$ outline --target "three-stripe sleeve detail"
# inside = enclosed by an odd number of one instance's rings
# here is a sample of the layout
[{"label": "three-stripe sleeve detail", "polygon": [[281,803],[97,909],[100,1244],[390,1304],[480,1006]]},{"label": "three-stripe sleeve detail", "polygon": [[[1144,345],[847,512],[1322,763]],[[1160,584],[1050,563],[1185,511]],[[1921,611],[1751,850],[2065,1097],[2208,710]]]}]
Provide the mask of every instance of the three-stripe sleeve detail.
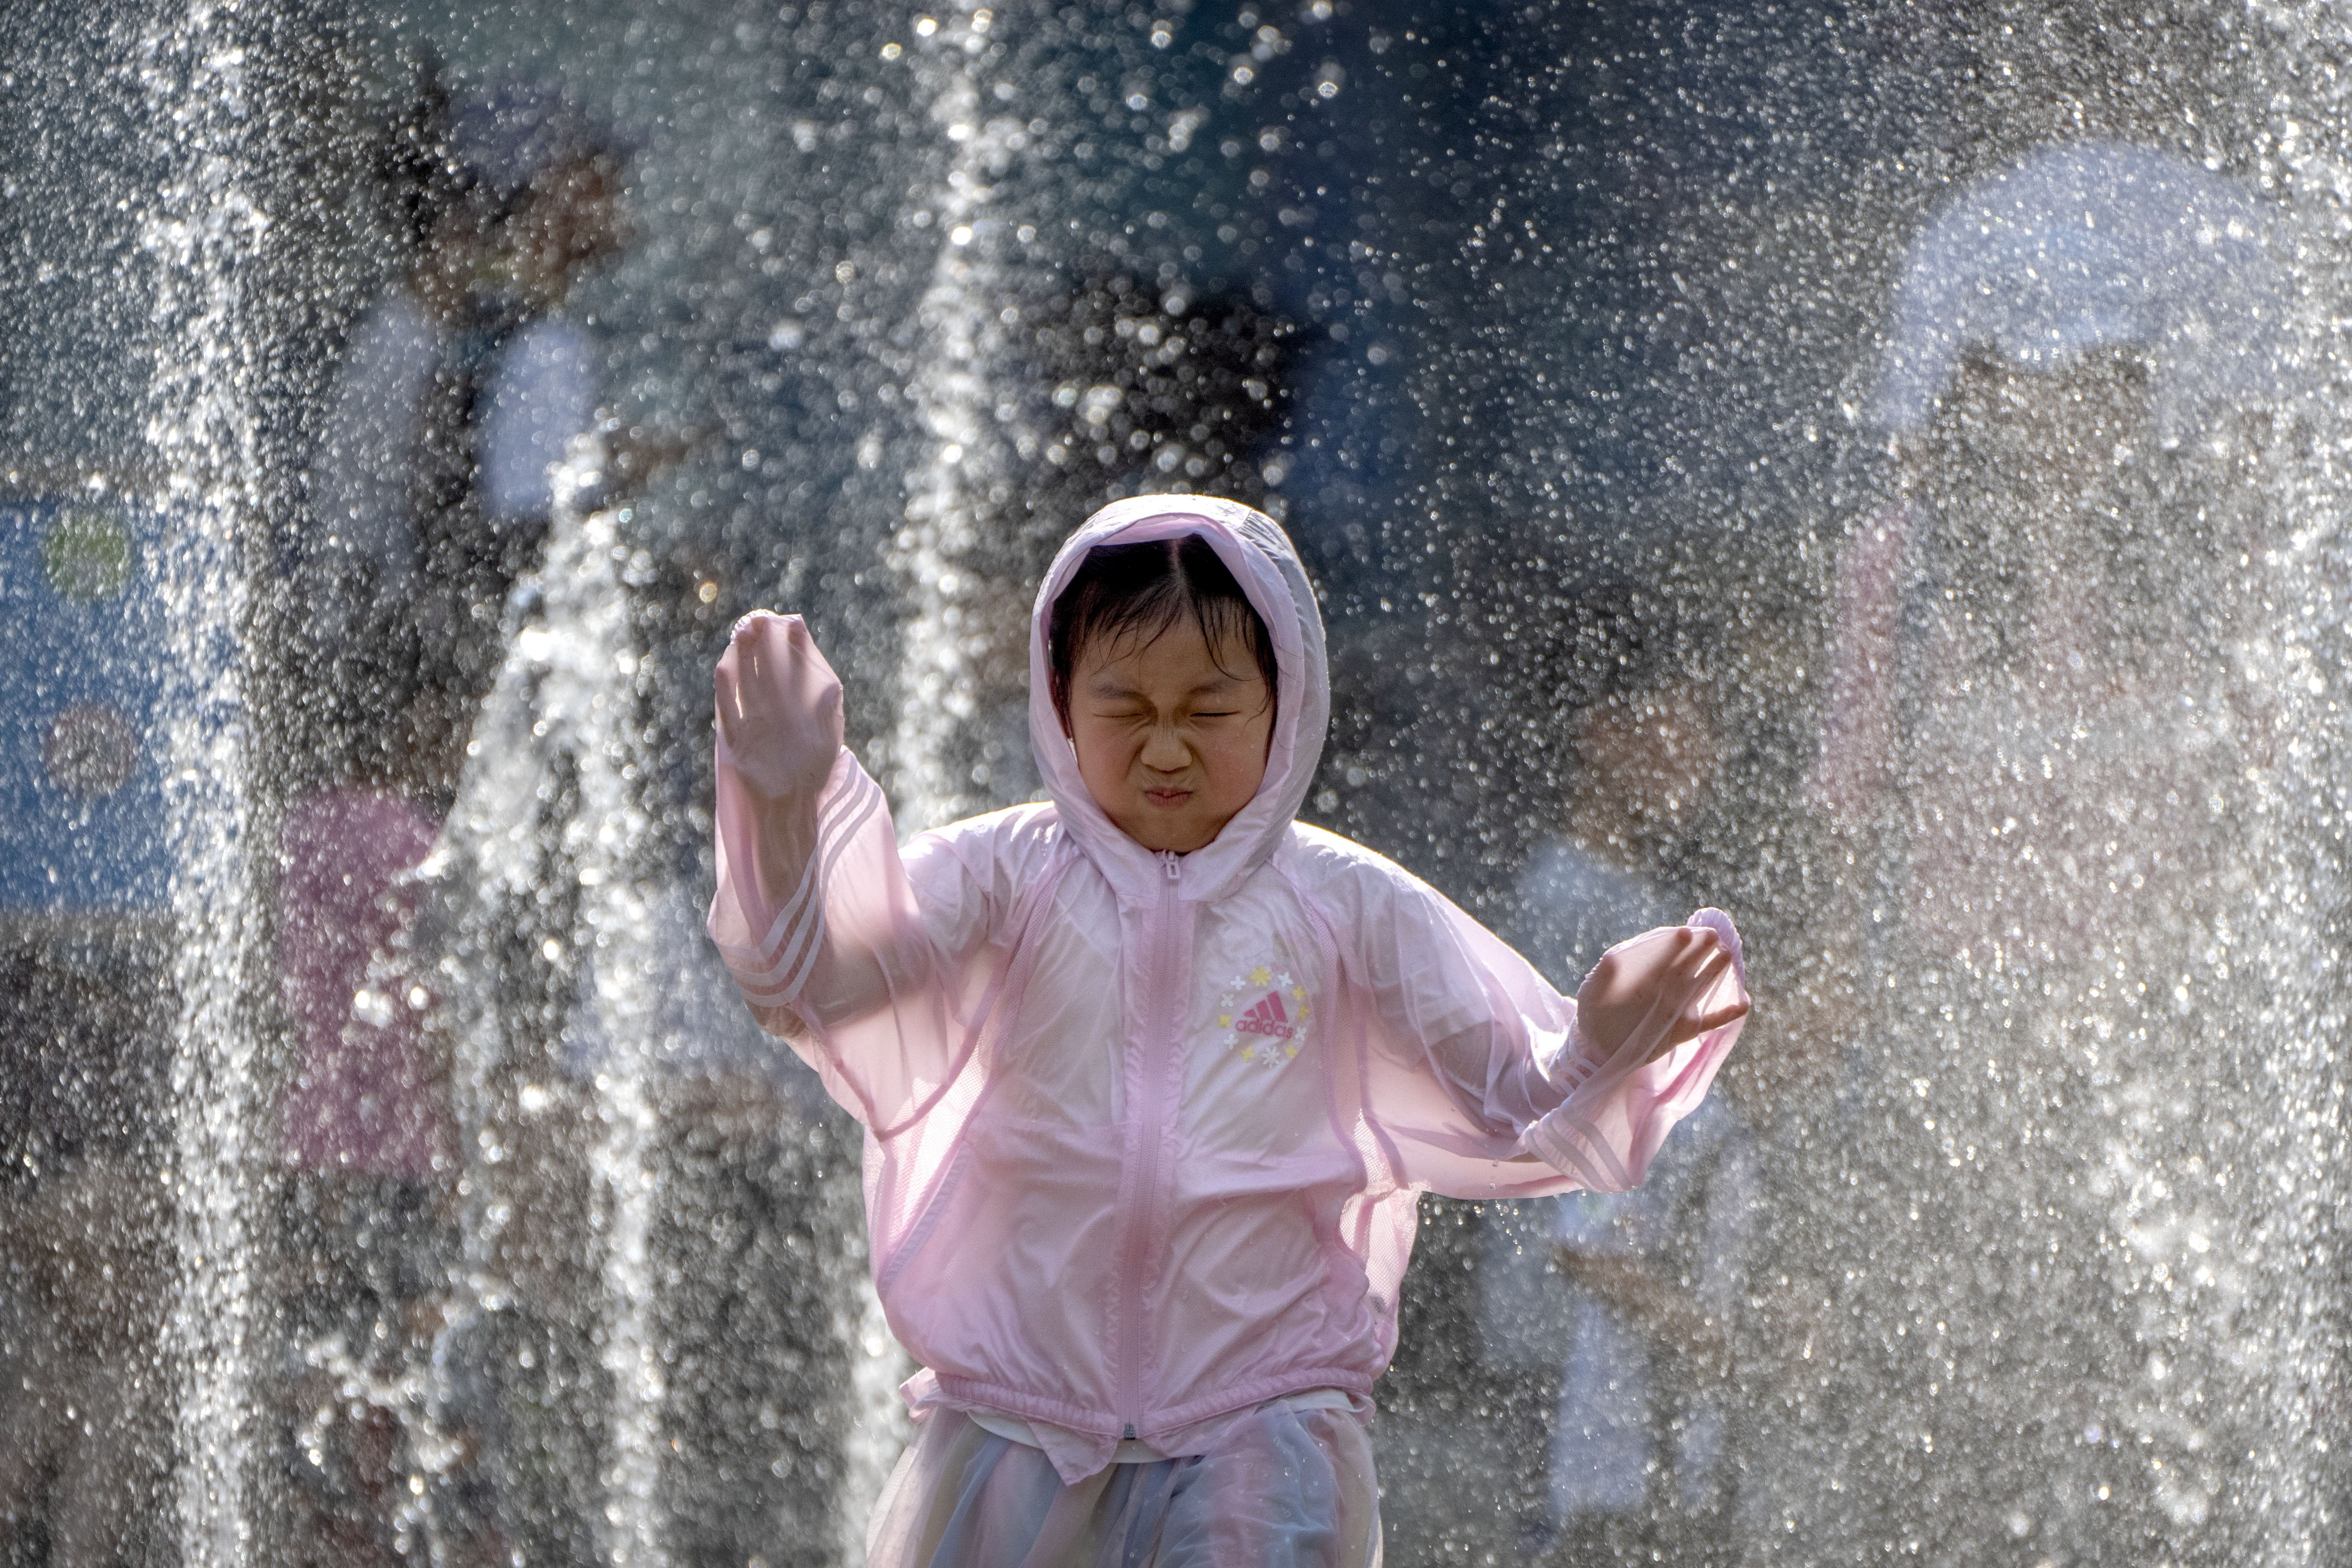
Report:
[{"label": "three-stripe sleeve detail", "polygon": [[[793,894],[779,911],[761,942],[754,950],[735,949],[725,956],[747,1000],[763,1006],[787,1005],[799,994],[824,945],[824,889],[840,858],[884,801],[880,789],[862,769],[852,767],[844,787],[821,807],[815,854],[812,855]],[[737,961],[736,952],[756,959],[756,965]]]}]

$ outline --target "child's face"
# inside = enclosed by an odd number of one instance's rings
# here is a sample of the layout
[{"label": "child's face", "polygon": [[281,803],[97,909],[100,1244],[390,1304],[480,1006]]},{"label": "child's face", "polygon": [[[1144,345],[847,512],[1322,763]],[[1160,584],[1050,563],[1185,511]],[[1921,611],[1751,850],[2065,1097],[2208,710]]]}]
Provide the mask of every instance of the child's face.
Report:
[{"label": "child's face", "polygon": [[1094,801],[1118,827],[1148,849],[1185,853],[1205,847],[1256,794],[1264,776],[1273,719],[1273,694],[1246,647],[1237,643],[1213,648],[1193,618],[1182,616],[1152,642],[1103,641],[1079,650],[1070,681],[1068,722],[1081,775]]}]

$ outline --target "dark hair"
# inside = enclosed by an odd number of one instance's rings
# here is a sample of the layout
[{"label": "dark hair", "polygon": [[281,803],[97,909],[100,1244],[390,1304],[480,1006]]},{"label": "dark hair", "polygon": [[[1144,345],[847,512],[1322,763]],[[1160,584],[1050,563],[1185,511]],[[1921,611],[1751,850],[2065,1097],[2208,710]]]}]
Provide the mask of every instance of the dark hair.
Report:
[{"label": "dark hair", "polygon": [[1166,541],[1093,547],[1054,604],[1047,652],[1055,710],[1067,721],[1070,686],[1079,653],[1098,639],[1152,641],[1189,613],[1213,653],[1232,641],[1244,642],[1271,694],[1276,689],[1278,669],[1271,634],[1234,575],[1205,539],[1192,533]]},{"label": "dark hair", "polygon": [[465,199],[467,182],[451,152],[450,138],[453,107],[440,59],[430,49],[417,52],[410,58],[407,100],[377,132],[371,149],[375,174],[381,184],[394,233],[403,247],[413,250],[425,244],[443,219]]}]

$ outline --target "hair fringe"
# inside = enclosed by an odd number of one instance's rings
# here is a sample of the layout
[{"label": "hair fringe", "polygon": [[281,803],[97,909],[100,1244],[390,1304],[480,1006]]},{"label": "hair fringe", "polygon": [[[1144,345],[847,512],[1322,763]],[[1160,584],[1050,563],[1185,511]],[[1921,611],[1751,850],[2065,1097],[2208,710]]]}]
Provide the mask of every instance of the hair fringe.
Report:
[{"label": "hair fringe", "polygon": [[1079,656],[1097,641],[1150,643],[1189,613],[1223,669],[1221,652],[1237,641],[1243,644],[1266,683],[1271,700],[1278,689],[1278,668],[1271,635],[1237,580],[1204,538],[1192,533],[1167,541],[1093,547],[1055,603],[1049,629],[1048,659],[1055,708],[1067,724],[1070,686]]}]

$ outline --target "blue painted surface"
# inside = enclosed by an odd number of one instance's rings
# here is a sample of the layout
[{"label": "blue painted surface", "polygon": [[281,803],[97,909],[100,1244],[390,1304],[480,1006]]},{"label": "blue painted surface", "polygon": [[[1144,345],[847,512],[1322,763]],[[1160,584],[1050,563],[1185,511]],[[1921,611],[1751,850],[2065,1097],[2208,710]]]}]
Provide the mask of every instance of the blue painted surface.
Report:
[{"label": "blue painted surface", "polygon": [[171,860],[165,830],[160,698],[163,670],[160,520],[152,512],[119,500],[0,500],[0,912],[88,913],[159,910],[166,903]]}]

